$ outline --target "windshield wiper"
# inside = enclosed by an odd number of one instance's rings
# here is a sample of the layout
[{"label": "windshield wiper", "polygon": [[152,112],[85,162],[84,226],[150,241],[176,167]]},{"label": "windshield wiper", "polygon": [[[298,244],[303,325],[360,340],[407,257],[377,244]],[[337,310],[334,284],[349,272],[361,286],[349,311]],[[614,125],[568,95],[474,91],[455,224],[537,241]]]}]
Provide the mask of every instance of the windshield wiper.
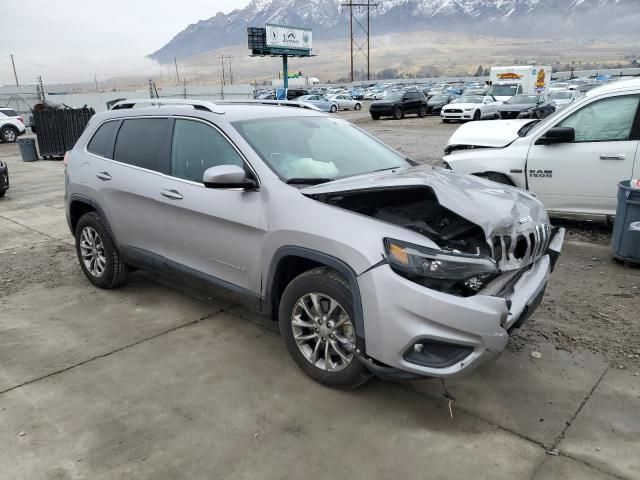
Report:
[{"label": "windshield wiper", "polygon": [[390,170],[394,170],[399,169],[404,167],[401,166],[396,166],[392,167],[387,167],[374,170],[372,173],[385,171]]},{"label": "windshield wiper", "polygon": [[314,178],[305,178],[291,178],[286,181],[287,184],[294,185],[298,184],[305,185],[315,185],[332,181],[335,179],[327,178],[320,178],[322,177]]}]

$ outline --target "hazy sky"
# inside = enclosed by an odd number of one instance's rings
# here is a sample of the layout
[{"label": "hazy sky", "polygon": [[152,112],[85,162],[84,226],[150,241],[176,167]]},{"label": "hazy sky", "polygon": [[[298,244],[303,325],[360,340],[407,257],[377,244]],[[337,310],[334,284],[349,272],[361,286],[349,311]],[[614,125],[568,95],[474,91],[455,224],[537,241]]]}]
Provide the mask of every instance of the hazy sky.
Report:
[{"label": "hazy sky", "polygon": [[[117,73],[146,68],[156,64],[143,57],[160,48],[187,25],[213,16],[219,11],[226,12],[246,6],[250,0],[27,0],[20,2],[0,1],[1,16],[0,37],[0,85],[14,83],[13,75],[8,54],[14,53],[20,82],[26,84],[35,83],[35,75],[42,75],[46,82],[69,82],[93,80],[93,73],[99,74],[98,79]],[[156,67],[150,67],[149,72],[157,71]]]}]

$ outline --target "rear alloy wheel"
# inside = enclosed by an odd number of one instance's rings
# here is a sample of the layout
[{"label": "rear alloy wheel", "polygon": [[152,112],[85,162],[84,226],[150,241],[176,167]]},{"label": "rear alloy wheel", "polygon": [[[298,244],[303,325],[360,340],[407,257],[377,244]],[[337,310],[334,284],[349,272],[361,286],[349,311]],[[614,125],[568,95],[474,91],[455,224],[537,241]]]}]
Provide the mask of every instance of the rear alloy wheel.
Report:
[{"label": "rear alloy wheel", "polygon": [[481,114],[480,110],[476,110],[474,113],[473,118],[474,121],[477,121],[481,119]]},{"label": "rear alloy wheel", "polygon": [[356,103],[354,107],[355,110],[359,110],[361,109],[361,105],[360,103]]},{"label": "rear alloy wheel", "polygon": [[371,375],[355,355],[356,341],[352,295],[347,281],[334,271],[327,268],[316,268],[298,276],[287,286],[281,300],[279,312],[280,331],[284,338],[289,352],[300,368],[311,377],[317,381],[328,385],[351,388],[357,387],[369,379]]},{"label": "rear alloy wheel", "polygon": [[5,127],[0,133],[0,137],[4,142],[9,143],[13,143],[17,140],[18,135],[17,131],[14,128],[10,127]]},{"label": "rear alloy wheel", "polygon": [[397,120],[398,120],[404,117],[404,115],[402,109],[399,107],[395,107],[393,113],[393,118]]},{"label": "rear alloy wheel", "polygon": [[337,106],[335,105],[331,105],[330,109],[330,113],[335,113],[337,110]]},{"label": "rear alloy wheel", "polygon": [[75,233],[77,257],[86,276],[93,284],[101,288],[115,288],[123,283],[127,274],[127,268],[115,247],[114,243],[104,225],[100,216],[94,212],[90,212],[83,215],[78,222]]}]

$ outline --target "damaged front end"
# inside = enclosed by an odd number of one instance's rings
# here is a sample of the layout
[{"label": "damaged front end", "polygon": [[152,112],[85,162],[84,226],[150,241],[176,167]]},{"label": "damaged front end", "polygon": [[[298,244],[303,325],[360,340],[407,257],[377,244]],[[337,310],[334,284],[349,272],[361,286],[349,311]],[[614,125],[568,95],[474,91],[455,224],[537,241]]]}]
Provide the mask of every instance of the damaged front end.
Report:
[{"label": "damaged front end", "polygon": [[[405,242],[398,239],[384,238],[386,261],[395,272],[412,281],[428,288],[463,297],[473,296],[498,283],[504,288],[493,288],[493,293],[508,298],[508,284],[513,285],[529,266],[546,253],[552,238],[552,231],[545,214],[539,214],[536,200],[525,208],[505,208],[506,199],[513,202],[513,195],[497,192],[474,183],[473,187],[484,195],[490,196],[494,204],[502,203],[502,215],[499,208],[492,212],[489,200],[485,209],[475,204],[464,217],[460,213],[466,208],[460,208],[458,213],[444,206],[430,185],[399,185],[375,188],[332,191],[309,195],[316,200],[405,228],[423,235],[436,244],[438,248],[430,248]],[[440,192],[445,199],[454,192],[454,186],[448,185],[450,192]],[[462,196],[457,201],[473,201]],[[469,188],[465,195],[474,195]],[[492,215],[496,217],[493,222],[488,221]],[[458,176],[450,173],[449,180]],[[530,200],[519,200],[523,205]],[[467,219],[472,217],[479,223]],[[510,219],[505,215],[508,210]]]}]

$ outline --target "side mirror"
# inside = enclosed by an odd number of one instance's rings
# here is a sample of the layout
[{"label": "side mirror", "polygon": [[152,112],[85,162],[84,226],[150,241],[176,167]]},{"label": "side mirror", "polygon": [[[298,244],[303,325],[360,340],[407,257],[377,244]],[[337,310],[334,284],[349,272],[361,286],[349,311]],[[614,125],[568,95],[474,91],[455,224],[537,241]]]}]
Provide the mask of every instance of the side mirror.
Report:
[{"label": "side mirror", "polygon": [[563,143],[570,143],[575,141],[575,132],[574,128],[570,127],[555,127],[550,129],[541,137],[536,141],[536,145],[547,145]]},{"label": "side mirror", "polygon": [[255,180],[248,177],[244,169],[236,165],[221,165],[208,168],[203,175],[203,182],[206,188],[227,189],[235,188],[250,189],[254,189],[258,186]]}]

